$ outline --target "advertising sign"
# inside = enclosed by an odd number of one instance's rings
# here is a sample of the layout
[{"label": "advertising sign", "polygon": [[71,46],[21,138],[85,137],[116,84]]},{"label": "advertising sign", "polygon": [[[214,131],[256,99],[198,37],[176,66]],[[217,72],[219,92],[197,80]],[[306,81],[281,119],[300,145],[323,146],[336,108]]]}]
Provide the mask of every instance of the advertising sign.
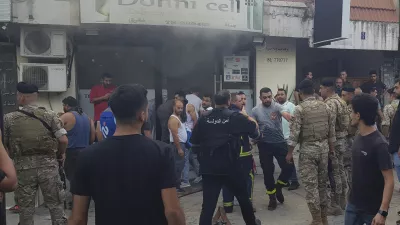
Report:
[{"label": "advertising sign", "polygon": [[226,56],[228,57],[224,57],[224,82],[249,82],[249,57],[247,56]]},{"label": "advertising sign", "polygon": [[262,32],[263,4],[263,0],[86,0],[80,1],[81,23],[103,23],[126,24],[160,25],[186,27],[211,28],[219,29],[247,31]]},{"label": "advertising sign", "polygon": [[66,25],[79,25],[79,8],[78,9],[79,3],[75,0],[12,0],[12,21],[16,23],[35,24],[43,24]]},{"label": "advertising sign", "polygon": [[11,19],[11,0],[0,0],[0,22],[9,22]]}]

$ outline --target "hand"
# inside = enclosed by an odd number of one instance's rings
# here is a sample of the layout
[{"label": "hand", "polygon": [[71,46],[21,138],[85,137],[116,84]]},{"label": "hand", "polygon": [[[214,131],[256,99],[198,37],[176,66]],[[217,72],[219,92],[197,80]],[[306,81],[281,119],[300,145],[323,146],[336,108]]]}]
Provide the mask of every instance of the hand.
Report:
[{"label": "hand", "polygon": [[184,157],[184,151],[182,149],[178,149],[178,152],[179,156]]},{"label": "hand", "polygon": [[375,214],[377,215],[373,218],[372,223],[371,225],[385,225],[386,218],[382,216],[382,215],[378,213],[379,214]]},{"label": "hand", "polygon": [[286,156],[286,160],[288,164],[292,164],[293,162],[293,154],[289,152],[288,152]]},{"label": "hand", "polygon": [[111,95],[111,93],[107,93],[107,94],[103,96],[104,101],[105,100],[108,100]]},{"label": "hand", "polygon": [[64,166],[65,158],[66,158],[65,153],[61,155],[58,155],[57,157],[57,161],[59,161],[62,165],[63,166]]}]

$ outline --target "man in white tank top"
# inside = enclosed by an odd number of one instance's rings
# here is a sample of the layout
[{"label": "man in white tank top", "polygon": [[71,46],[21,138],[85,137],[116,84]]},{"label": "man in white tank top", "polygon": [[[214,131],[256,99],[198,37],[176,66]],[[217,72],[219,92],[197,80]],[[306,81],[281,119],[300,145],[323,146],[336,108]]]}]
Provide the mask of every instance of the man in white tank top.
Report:
[{"label": "man in white tank top", "polygon": [[170,134],[170,140],[171,144],[175,147],[176,151],[175,165],[177,173],[176,176],[177,181],[176,184],[178,190],[186,185],[181,184],[180,180],[185,163],[185,161],[189,159],[189,153],[185,145],[187,141],[187,134],[186,125],[182,121],[182,115],[184,108],[182,101],[176,99],[173,103],[173,113],[170,117],[168,123],[168,127]]}]

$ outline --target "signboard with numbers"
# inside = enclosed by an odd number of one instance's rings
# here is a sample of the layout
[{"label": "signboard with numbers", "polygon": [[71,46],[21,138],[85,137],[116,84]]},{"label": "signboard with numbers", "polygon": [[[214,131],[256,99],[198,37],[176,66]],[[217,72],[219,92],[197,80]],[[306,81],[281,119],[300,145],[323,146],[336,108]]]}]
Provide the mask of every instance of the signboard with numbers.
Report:
[{"label": "signboard with numbers", "polygon": [[224,57],[224,82],[249,82],[249,57],[247,56],[228,56]]}]

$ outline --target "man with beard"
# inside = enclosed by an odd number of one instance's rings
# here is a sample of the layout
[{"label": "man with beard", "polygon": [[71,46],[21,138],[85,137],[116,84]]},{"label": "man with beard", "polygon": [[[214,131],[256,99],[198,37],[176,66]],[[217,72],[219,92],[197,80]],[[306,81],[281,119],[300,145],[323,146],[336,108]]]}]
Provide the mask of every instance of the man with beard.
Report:
[{"label": "man with beard", "polygon": [[224,90],[217,93],[214,98],[215,104],[215,108],[199,119],[198,123],[194,128],[191,141],[196,152],[199,156],[200,162],[200,170],[203,177],[203,202],[199,225],[211,225],[213,216],[217,204],[220,193],[222,187],[227,187],[236,197],[239,202],[244,221],[246,225],[259,225],[262,223],[255,218],[252,205],[247,192],[246,181],[246,177],[244,177],[238,160],[240,152],[240,136],[246,134],[253,138],[257,139],[260,135],[256,122],[251,118],[241,113],[234,112],[228,109],[230,102],[230,95],[229,91]]},{"label": "man with beard", "polygon": [[[278,89],[276,97],[276,99],[280,105],[282,105],[283,108],[289,112],[292,117],[295,109],[295,105],[289,101],[287,101],[287,94],[285,89]],[[293,171],[291,176],[289,180],[290,185],[288,186],[288,190],[294,190],[298,189],[300,185],[298,181],[297,173],[296,170],[294,162],[293,165]],[[283,134],[286,142],[288,141],[290,134],[289,122],[286,119],[282,120],[282,124]]]},{"label": "man with beard", "polygon": [[336,95],[337,93],[340,97],[341,93],[341,92],[344,86],[344,82],[342,78],[338,77],[340,78],[336,78]]},{"label": "man with beard", "polygon": [[[253,159],[250,144],[249,138],[247,134],[241,135],[240,140],[240,148],[239,163],[241,167],[241,172],[243,173],[243,177],[247,177],[246,182],[247,190],[250,201],[252,201],[252,196],[254,180],[253,163]],[[225,186],[223,189],[223,202],[224,208],[226,213],[231,213],[233,210],[234,200],[234,196]],[[243,107],[243,99],[240,95],[236,93],[231,93],[231,104],[229,108],[233,111],[238,113],[242,112]],[[255,210],[254,205],[252,210]]]},{"label": "man with beard", "polygon": [[346,150],[349,121],[347,110],[347,105],[335,92],[335,84],[333,80],[329,79],[324,79],[321,83],[320,92],[325,102],[331,110],[331,115],[335,122],[332,126],[334,126],[336,139],[334,152],[330,152],[329,157],[330,164],[329,171],[332,175],[333,179],[331,182],[331,203],[329,206],[328,213],[335,216],[343,214],[342,210],[344,210],[346,203],[346,193],[347,181],[345,175],[343,161],[343,155]]},{"label": "man with beard", "polygon": [[204,94],[202,99],[202,103],[203,113],[201,114],[205,114],[204,113],[213,109],[212,106],[212,96],[209,94]]},{"label": "man with beard", "polygon": [[16,88],[18,105],[21,106],[20,110],[6,114],[4,118],[4,144],[13,158],[17,172],[18,182],[18,186],[15,192],[17,204],[20,208],[19,220],[21,225],[29,225],[33,224],[35,208],[35,199],[39,186],[44,197],[44,201],[50,211],[52,223],[60,225],[66,225],[67,221],[63,207],[63,191],[61,187],[61,182],[58,169],[59,163],[64,161],[66,148],[68,144],[67,131],[62,127],[62,123],[57,114],[42,107],[37,107],[38,90],[37,86],[23,82],[19,82]]},{"label": "man with beard", "polygon": [[96,125],[98,120],[100,120],[100,115],[103,111],[107,109],[108,105],[108,100],[111,94],[116,87],[112,83],[112,75],[105,72],[102,76],[101,80],[101,84],[92,87],[90,94],[90,102],[94,104],[94,120]]},{"label": "man with beard", "polygon": [[[267,190],[266,192],[269,196],[270,199],[268,207],[269,210],[275,210],[277,206],[277,200],[282,204],[284,201],[284,197],[282,192],[282,188],[287,185],[288,180],[292,173],[293,167],[291,164],[287,163],[285,158],[288,152],[288,147],[283,135],[282,126],[282,117],[289,121],[291,118],[290,114],[279,104],[273,100],[272,90],[266,87],[260,90],[260,99],[262,103],[252,109],[252,117],[256,120],[260,127],[260,131],[263,135],[261,140],[258,143],[259,154],[261,166],[264,174],[264,183]],[[281,168],[281,173],[276,183],[274,177],[274,171],[275,167],[274,162],[274,156]]]},{"label": "man with beard", "polygon": [[184,112],[184,105],[181,100],[175,99],[173,102],[173,113],[170,117],[168,123],[168,127],[170,135],[169,141],[175,147],[176,153],[176,158],[175,156],[176,162],[176,187],[179,191],[181,187],[181,180],[182,172],[184,168],[185,164],[184,157],[189,154],[189,152],[186,147],[187,137],[187,133],[185,124],[183,121],[182,115]]},{"label": "man with beard", "polygon": [[[168,127],[168,122],[170,118],[170,117],[173,113],[173,108],[174,100],[177,99],[181,100],[183,103],[185,100],[186,94],[182,91],[177,91],[176,93],[175,91],[174,99],[167,100],[167,101],[159,106],[157,110],[157,117],[159,118],[161,127],[161,141],[168,143],[170,143],[170,135]],[[182,122],[186,122],[186,114],[183,114],[182,117],[185,120]]]},{"label": "man with beard", "polygon": [[392,126],[392,123],[399,104],[399,101],[395,92],[394,91],[394,87],[387,90],[388,94],[390,94],[390,103],[385,106],[383,110],[382,132],[382,134],[387,138],[389,138],[389,132]]},{"label": "man with beard", "polygon": [[[398,156],[400,156],[400,137],[399,139],[400,133],[400,107],[397,107],[397,109],[394,116],[392,121],[391,126],[389,137],[389,152],[392,154],[398,153]],[[400,96],[400,80],[396,80],[395,83],[394,89],[394,93],[396,96],[398,100]],[[399,163],[395,161],[395,164],[400,164],[400,163]]]},{"label": "man with beard", "polygon": [[381,105],[382,100],[381,98],[383,94],[386,89],[386,85],[382,82],[379,79],[378,81],[377,71],[373,70],[372,69],[369,73],[370,77],[370,80],[364,83],[361,87],[361,88],[364,93],[370,93],[370,91],[374,88],[375,88],[377,92],[376,97]]},{"label": "man with beard", "polygon": [[354,140],[354,136],[356,135],[357,129],[356,127],[351,126],[351,119],[350,119],[352,111],[352,107],[351,102],[355,94],[354,93],[355,89],[351,87],[344,87],[342,91],[342,100],[346,102],[347,106],[346,111],[349,117],[349,124],[347,140],[347,147],[345,152],[343,155],[343,160],[344,168],[347,180],[347,184],[349,189],[347,192],[347,196],[351,191],[352,179],[352,167],[351,154],[351,150],[352,144]]},{"label": "man with beard", "polygon": [[242,109],[242,113],[243,111],[246,115],[247,114],[246,109],[247,98],[244,92],[243,91],[239,91],[238,94],[241,98],[243,106]]},{"label": "man with beard", "polygon": [[[64,113],[60,118],[63,123],[65,128],[67,132],[68,142],[68,146],[66,152],[65,168],[64,166],[66,176],[69,182],[73,180],[76,169],[76,165],[79,154],[83,149],[87,147],[94,142],[95,138],[95,130],[93,122],[82,110],[78,105],[77,100],[71,96],[70,96],[62,100]],[[72,208],[72,202],[70,202],[70,208]]]},{"label": "man with beard", "polygon": [[335,141],[334,122],[331,116],[331,111],[325,102],[320,101],[315,98],[313,84],[310,80],[305,80],[299,84],[300,95],[303,100],[295,109],[294,116],[290,124],[290,136],[288,141],[289,151],[286,157],[287,162],[290,163],[293,161],[293,152],[296,145],[300,144],[299,171],[306,193],[305,197],[312,217],[311,225],[328,225],[327,214],[327,197],[326,190],[328,159],[328,151],[334,151],[333,141]]},{"label": "man with beard", "polygon": [[346,70],[342,70],[340,73],[340,78],[342,79],[343,83],[343,87],[352,87],[351,83],[349,82],[347,78],[348,76],[347,72]]}]

